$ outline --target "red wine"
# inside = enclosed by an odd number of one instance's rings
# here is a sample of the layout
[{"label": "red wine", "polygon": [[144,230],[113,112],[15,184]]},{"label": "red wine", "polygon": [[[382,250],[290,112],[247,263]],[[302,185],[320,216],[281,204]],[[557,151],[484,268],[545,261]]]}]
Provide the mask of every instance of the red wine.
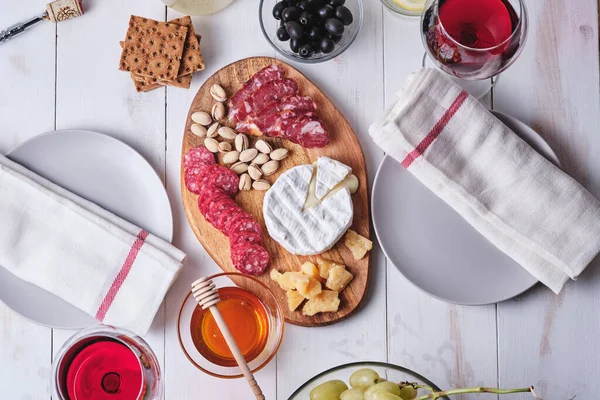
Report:
[{"label": "red wine", "polygon": [[439,7],[439,18],[446,32],[455,40],[464,46],[480,49],[495,47],[507,40],[515,30],[518,23],[517,14],[510,3],[505,0],[440,0]]},{"label": "red wine", "polygon": [[424,13],[422,30],[424,42],[429,53],[443,70],[462,79],[484,79],[498,74],[510,65],[516,58],[525,39],[526,29],[519,19],[524,16],[518,14],[508,0],[438,0]]},{"label": "red wine", "polygon": [[136,354],[128,347],[122,343],[110,338],[97,338],[82,343],[78,346],[73,347],[69,352],[69,359],[60,370],[62,392],[67,394],[69,400],[134,400],[141,399],[143,395],[143,378],[142,367]]}]

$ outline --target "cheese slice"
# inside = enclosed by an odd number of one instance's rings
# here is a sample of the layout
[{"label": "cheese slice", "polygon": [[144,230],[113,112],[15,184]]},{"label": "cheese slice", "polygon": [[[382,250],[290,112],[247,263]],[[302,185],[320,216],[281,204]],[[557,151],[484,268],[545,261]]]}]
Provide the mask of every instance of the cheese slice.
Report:
[{"label": "cheese slice", "polygon": [[270,236],[288,251],[293,254],[302,255],[314,255],[323,253],[334,246],[352,224],[353,216],[353,208],[351,194],[348,188],[343,188],[328,196],[310,208],[305,208],[315,168],[313,165],[302,165],[293,168],[283,173],[265,195],[263,206],[263,213],[268,231]]},{"label": "cheese slice", "polygon": [[317,163],[316,184],[315,194],[318,199],[322,199],[342,181],[352,172],[352,169],[348,166],[338,161],[325,156],[318,157]]}]

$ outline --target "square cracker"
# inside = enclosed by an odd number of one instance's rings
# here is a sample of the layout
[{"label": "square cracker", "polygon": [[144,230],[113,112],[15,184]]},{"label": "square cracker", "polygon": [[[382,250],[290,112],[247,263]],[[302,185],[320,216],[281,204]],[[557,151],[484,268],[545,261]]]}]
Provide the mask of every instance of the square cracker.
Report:
[{"label": "square cracker", "polygon": [[140,92],[147,92],[163,86],[168,86],[182,88],[190,88],[193,76],[194,75],[190,74],[175,78],[175,80],[171,81],[149,80],[145,79],[148,77],[142,77],[132,74],[132,78],[137,91]]},{"label": "square cracker", "polygon": [[190,28],[176,24],[161,22],[132,15],[130,19],[129,26],[123,46],[119,70],[134,72],[138,75],[153,77],[163,80],[173,80],[178,76],[183,54],[184,46]]},{"label": "square cracker", "polygon": [[196,35],[190,16],[180,18],[168,22],[184,26],[189,27],[189,31],[185,42],[181,65],[179,71],[179,77],[187,75],[204,69],[204,63],[201,55],[200,48],[199,39]]}]

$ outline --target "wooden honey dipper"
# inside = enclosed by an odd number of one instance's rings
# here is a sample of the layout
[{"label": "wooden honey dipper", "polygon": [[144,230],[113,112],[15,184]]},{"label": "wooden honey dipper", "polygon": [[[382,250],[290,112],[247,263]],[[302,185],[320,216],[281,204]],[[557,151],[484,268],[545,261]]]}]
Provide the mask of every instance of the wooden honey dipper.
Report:
[{"label": "wooden honey dipper", "polygon": [[257,400],[266,400],[262,392],[236,342],[216,305],[220,302],[220,297],[215,285],[211,279],[204,277],[192,283],[192,294],[200,306],[204,309],[209,309],[213,316],[224,338],[236,361],[254,394]]}]

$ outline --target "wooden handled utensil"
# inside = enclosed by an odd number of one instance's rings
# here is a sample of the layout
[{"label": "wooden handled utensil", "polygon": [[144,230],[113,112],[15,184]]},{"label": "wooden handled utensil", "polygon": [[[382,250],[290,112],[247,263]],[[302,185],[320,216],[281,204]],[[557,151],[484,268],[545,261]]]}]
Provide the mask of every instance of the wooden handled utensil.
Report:
[{"label": "wooden handled utensil", "polygon": [[209,309],[213,316],[223,336],[243,374],[251,388],[257,400],[266,400],[248,365],[219,310],[216,305],[220,302],[220,297],[215,285],[210,278],[205,277],[195,281],[192,285],[192,294],[200,306],[204,309]]},{"label": "wooden handled utensil", "polygon": [[81,0],[57,0],[48,4],[44,12],[23,22],[18,23],[0,32],[0,43],[8,40],[23,32],[28,28],[43,20],[59,22],[81,16],[84,12]]}]

